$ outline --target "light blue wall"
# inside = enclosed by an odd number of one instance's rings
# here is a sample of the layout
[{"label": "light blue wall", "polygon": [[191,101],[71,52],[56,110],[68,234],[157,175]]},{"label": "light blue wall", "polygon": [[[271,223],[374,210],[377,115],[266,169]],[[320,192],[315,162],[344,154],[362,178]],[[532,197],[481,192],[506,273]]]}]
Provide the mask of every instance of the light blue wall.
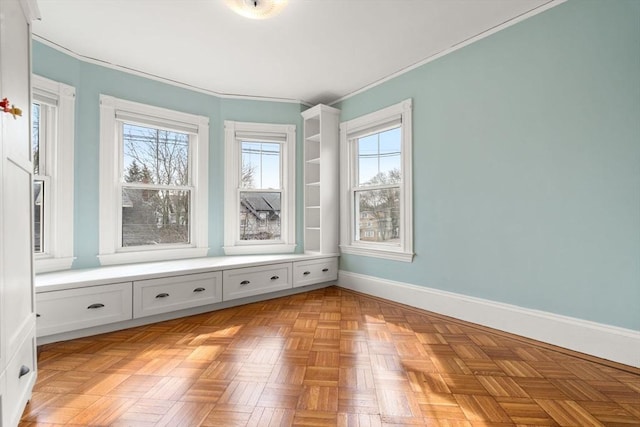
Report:
[{"label": "light blue wall", "polygon": [[[76,91],[75,185],[74,233],[74,248],[76,259],[72,268],[98,267],[98,185],[99,163],[99,94],[105,94],[128,100],[210,117],[209,192],[209,256],[222,255],[224,202],[224,120],[251,121],[267,123],[295,124],[299,130],[302,124],[300,103],[240,100],[221,98],[185,89],[78,60],[38,42],[33,42],[33,69],[36,74],[74,86]],[[297,211],[302,211],[302,184],[297,187]],[[297,223],[297,239],[302,243],[301,217]],[[297,147],[301,145],[301,130],[297,131]]]},{"label": "light blue wall", "polygon": [[416,256],[412,264],[348,255],[341,256],[341,269],[633,329],[640,331],[640,1],[571,0],[340,103],[343,121],[413,97],[414,236]]},{"label": "light blue wall", "polygon": [[[633,0],[572,0],[347,100],[340,104],[344,121],[409,98],[414,99],[414,220],[415,260],[411,264],[346,255],[341,258],[342,269],[634,329],[640,330],[640,71],[640,2]],[[79,61],[38,43],[34,43],[34,72],[77,87],[75,225],[75,268],[97,266],[98,238],[98,94],[106,94],[211,117],[209,255],[220,255],[223,238],[223,120],[294,123],[301,129],[299,104],[223,99],[183,89]],[[297,239],[302,244],[301,176],[297,177]],[[301,139],[298,131],[298,155],[301,151]]]}]

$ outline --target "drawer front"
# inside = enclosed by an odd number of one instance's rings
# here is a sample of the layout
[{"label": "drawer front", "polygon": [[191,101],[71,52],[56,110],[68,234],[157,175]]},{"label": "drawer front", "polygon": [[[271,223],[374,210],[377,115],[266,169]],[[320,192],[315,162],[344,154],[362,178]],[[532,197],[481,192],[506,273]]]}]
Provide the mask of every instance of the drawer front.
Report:
[{"label": "drawer front", "polygon": [[333,257],[332,258],[320,259],[315,260],[294,262],[293,266],[294,280],[293,286],[297,287],[337,280],[338,270],[338,262],[337,258]]},{"label": "drawer front", "polygon": [[213,272],[211,273],[195,274],[137,281],[133,282],[133,296],[134,300],[133,317],[136,318],[215,303],[222,301],[222,272]]},{"label": "drawer front", "polygon": [[43,336],[121,321],[132,319],[132,282],[122,283],[40,293],[36,294],[36,311],[39,316],[37,320],[37,336]]},{"label": "drawer front", "polygon": [[277,264],[255,267],[226,270],[223,273],[223,300],[225,301],[292,288],[292,263]]},{"label": "drawer front", "polygon": [[35,340],[34,331],[32,328],[29,333],[10,360],[5,371],[6,391],[2,397],[2,406],[1,411],[3,419],[1,424],[8,426],[18,425],[20,419],[23,411],[28,401],[31,397],[31,392],[36,380],[36,345]]}]

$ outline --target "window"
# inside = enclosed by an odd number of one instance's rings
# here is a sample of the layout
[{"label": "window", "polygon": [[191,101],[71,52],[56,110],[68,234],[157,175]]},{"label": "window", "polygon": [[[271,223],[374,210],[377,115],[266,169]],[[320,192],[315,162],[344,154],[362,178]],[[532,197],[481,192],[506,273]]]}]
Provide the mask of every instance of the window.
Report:
[{"label": "window", "polygon": [[225,244],[224,249],[226,254],[271,253],[288,253],[295,251],[295,180],[294,172],[295,164],[295,126],[234,122],[225,120],[226,157],[225,188]]},{"label": "window", "polygon": [[32,130],[33,194],[34,242],[33,248],[36,272],[46,272],[71,268],[73,260],[73,209],[74,121],[75,91],[73,87],[34,75],[32,79],[32,114],[31,118]]},{"label": "window", "polygon": [[100,260],[102,265],[121,263],[204,256],[208,253],[207,240],[208,118],[172,111],[101,95],[100,242]]},{"label": "window", "polygon": [[411,139],[411,99],[401,103],[367,115],[340,124],[342,157],[341,174],[341,248],[342,252],[410,262],[413,258],[412,235]]}]

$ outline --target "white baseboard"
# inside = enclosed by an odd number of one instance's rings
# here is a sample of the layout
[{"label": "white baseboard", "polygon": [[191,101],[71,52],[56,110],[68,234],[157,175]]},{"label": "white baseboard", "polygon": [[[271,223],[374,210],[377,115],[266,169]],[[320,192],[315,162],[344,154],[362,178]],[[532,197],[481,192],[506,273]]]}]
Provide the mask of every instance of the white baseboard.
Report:
[{"label": "white baseboard", "polygon": [[640,368],[640,332],[594,322],[521,307],[410,284],[339,270],[338,286],[400,303],[533,339],[608,360]]}]

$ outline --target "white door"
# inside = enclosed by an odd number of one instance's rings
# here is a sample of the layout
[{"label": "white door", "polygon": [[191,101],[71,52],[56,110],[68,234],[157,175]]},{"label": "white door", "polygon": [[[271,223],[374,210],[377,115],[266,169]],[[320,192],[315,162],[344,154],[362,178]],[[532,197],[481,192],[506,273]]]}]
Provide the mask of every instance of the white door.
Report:
[{"label": "white door", "polygon": [[4,392],[1,399],[2,426],[17,425],[25,404],[30,397],[35,377],[35,325],[32,256],[32,171],[30,139],[30,25],[25,12],[27,5],[18,0],[0,0],[0,99],[7,98],[10,105],[22,109],[22,116],[0,111],[1,140],[0,159],[0,364]]}]

